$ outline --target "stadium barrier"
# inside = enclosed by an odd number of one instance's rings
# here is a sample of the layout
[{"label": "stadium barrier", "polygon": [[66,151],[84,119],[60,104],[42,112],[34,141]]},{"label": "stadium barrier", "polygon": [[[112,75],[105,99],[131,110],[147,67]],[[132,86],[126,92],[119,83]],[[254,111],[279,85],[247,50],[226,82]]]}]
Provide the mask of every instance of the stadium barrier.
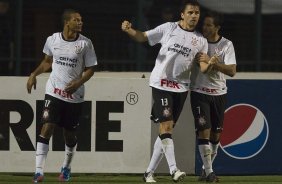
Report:
[{"label": "stadium barrier", "polygon": [[[158,134],[157,126],[149,120],[151,108],[151,90],[148,84],[149,73],[128,73],[98,72],[86,84],[85,102],[83,108],[83,113],[78,136],[78,150],[72,163],[72,171],[76,173],[143,173],[148,165],[155,139]],[[260,121],[257,123],[247,122],[254,131],[249,131],[245,128],[246,134],[233,133],[231,137],[224,135],[222,146],[219,150],[219,155],[215,163],[215,169],[223,174],[270,173],[279,172],[277,165],[282,163],[280,157],[272,157],[271,154],[281,155],[281,140],[277,139],[280,125],[278,115],[282,103],[281,90],[282,73],[238,73],[233,80],[228,80],[229,87],[227,116],[232,118],[232,108],[246,105],[250,112],[258,112],[253,114],[254,119]],[[27,94],[26,87],[27,77],[0,77],[0,82],[3,86],[0,90],[0,165],[5,166],[0,168],[0,172],[33,172],[35,163],[35,149],[36,135],[39,131],[41,126],[40,121],[42,110],[45,86],[49,74],[38,75],[37,89],[32,91],[32,94]],[[198,173],[201,163],[195,148],[194,124],[188,96],[183,110],[173,134],[177,164],[180,169],[190,174]],[[50,142],[50,150],[45,167],[46,172],[57,172],[61,166],[64,156],[64,146],[61,131],[57,130]],[[237,146],[254,139],[260,135],[261,141],[253,145],[260,152],[251,154],[253,157],[241,159],[239,155],[232,156],[232,154],[246,152],[244,146],[237,151],[228,150],[233,144]],[[168,173],[168,167],[164,157],[156,173]],[[272,163],[263,170],[255,170],[259,167],[252,164],[261,165],[263,158],[268,160],[262,162]],[[243,169],[243,163],[249,163],[255,167]],[[230,129],[234,128],[231,121],[226,123]],[[240,142],[236,141],[236,136],[242,137]],[[238,112],[242,112],[239,107]]]}]

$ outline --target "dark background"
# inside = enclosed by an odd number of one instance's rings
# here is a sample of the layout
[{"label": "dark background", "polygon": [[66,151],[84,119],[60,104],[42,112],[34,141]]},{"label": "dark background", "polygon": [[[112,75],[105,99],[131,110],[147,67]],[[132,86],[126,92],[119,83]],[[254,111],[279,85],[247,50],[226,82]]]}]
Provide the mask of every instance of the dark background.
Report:
[{"label": "dark background", "polygon": [[[135,44],[120,28],[123,20],[128,20],[132,22],[134,27],[144,31],[168,21],[176,21],[180,19],[179,6],[183,0],[101,0],[0,0],[0,75],[16,75],[25,76],[30,74],[41,61],[43,57],[42,50],[47,37],[56,32],[62,31],[61,15],[64,9],[71,8],[78,10],[82,15],[84,24],[82,34],[90,38],[93,42],[98,59],[97,71],[151,71],[153,67],[160,46],[150,47],[147,43],[143,44]],[[262,15],[261,44],[261,60],[260,67],[258,67],[255,53],[257,44],[257,39],[256,34],[258,30],[255,23],[256,18],[256,14],[225,14],[223,28],[221,34],[233,42],[236,54],[238,72],[282,72],[282,64],[281,60],[282,54],[282,26],[281,22],[282,18],[282,14],[270,14]],[[209,10],[202,8],[201,14],[204,14]]]}]

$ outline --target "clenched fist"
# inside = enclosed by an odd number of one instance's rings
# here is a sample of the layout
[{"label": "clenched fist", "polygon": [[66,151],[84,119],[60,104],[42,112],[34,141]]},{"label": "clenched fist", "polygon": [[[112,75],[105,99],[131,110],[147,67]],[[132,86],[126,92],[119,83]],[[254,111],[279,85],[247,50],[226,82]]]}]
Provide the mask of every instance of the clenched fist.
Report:
[{"label": "clenched fist", "polygon": [[127,32],[130,30],[132,25],[129,21],[125,20],[124,22],[123,20],[121,27],[122,31]]}]

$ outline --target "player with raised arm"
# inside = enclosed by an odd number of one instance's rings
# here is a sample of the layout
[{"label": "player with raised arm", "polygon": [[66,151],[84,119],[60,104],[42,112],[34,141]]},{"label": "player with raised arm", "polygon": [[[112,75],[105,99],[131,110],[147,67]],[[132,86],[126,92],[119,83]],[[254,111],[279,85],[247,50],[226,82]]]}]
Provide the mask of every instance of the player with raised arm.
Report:
[{"label": "player with raised arm", "polygon": [[[156,182],[153,175],[155,170],[164,154],[165,155],[173,181],[177,182],[183,179],[186,174],[177,169],[174,151],[174,143],[172,137],[173,129],[178,119],[183,107],[189,89],[190,81],[190,70],[195,57],[198,52],[207,53],[208,46],[207,41],[201,34],[195,31],[200,15],[200,8],[198,2],[194,0],[189,0],[184,2],[181,8],[181,20],[174,22],[168,22],[159,26],[154,29],[143,32],[132,28],[131,22],[124,21],[121,26],[122,31],[126,33],[133,39],[138,42],[144,42],[148,41],[151,46],[159,43],[161,46],[160,50],[156,59],[155,66],[151,74],[149,84],[152,89],[153,102],[151,118],[154,122],[159,123],[159,135],[155,142],[153,154],[149,165],[145,173],[143,178],[145,182]],[[201,63],[201,68],[203,72],[207,71],[212,64]]]}]

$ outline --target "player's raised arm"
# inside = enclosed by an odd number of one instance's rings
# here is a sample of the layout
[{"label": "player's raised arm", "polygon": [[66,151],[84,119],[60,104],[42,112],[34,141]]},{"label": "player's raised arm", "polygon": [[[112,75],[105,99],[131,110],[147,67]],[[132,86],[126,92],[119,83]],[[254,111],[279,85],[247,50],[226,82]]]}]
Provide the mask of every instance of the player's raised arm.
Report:
[{"label": "player's raised arm", "polygon": [[132,24],[129,21],[125,20],[124,22],[123,20],[121,27],[122,31],[126,32],[132,39],[138,42],[144,42],[148,40],[147,36],[145,32],[142,32],[138,30],[136,30],[132,28]]}]

